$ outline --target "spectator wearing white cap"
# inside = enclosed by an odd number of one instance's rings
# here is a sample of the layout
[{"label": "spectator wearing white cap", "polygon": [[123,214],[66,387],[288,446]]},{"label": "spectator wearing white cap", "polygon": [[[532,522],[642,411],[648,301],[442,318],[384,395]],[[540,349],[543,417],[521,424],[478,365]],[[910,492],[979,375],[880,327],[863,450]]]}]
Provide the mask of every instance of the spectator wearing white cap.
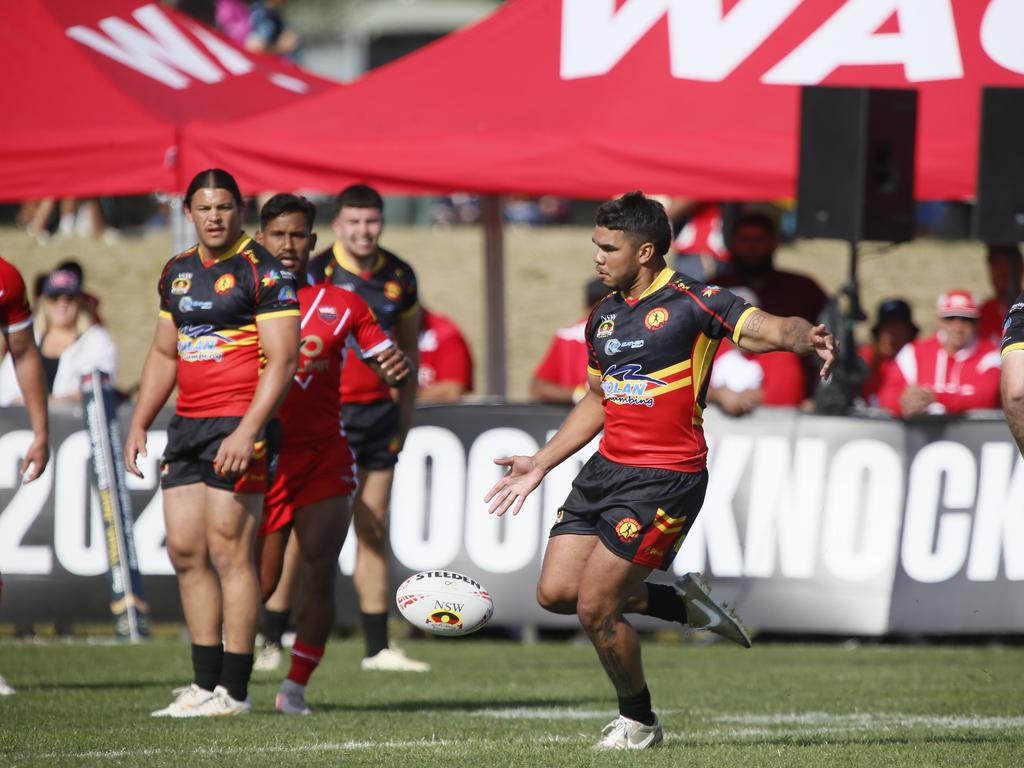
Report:
[{"label": "spectator wearing white cap", "polygon": [[930,338],[917,340],[904,346],[896,356],[896,364],[888,369],[879,392],[880,405],[895,415],[906,418],[928,414],[961,413],[977,409],[999,408],[999,350],[987,339],[979,338],[978,329],[979,308],[972,294],[964,290],[952,290],[940,295],[937,305],[939,324],[936,334]]}]

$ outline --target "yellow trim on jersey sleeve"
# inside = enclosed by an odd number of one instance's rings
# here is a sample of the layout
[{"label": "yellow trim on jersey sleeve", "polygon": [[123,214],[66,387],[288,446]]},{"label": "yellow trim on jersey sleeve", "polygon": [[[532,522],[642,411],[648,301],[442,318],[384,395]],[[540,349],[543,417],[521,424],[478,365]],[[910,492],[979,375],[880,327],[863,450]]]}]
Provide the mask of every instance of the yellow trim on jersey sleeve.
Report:
[{"label": "yellow trim on jersey sleeve", "polygon": [[1020,350],[1024,350],[1024,342],[1017,342],[1012,344],[1011,344],[1001,350],[1001,357],[1005,357],[1009,352]]},{"label": "yellow trim on jersey sleeve", "polygon": [[752,313],[759,311],[757,307],[751,306],[741,314],[741,315],[735,326],[732,338],[733,343],[738,345],[741,337],[742,330]]},{"label": "yellow trim on jersey sleeve", "polygon": [[588,365],[587,370],[588,374],[594,376],[599,377],[603,376],[600,370],[593,368]]},{"label": "yellow trim on jersey sleeve", "polygon": [[161,318],[173,320],[172,314],[168,311],[161,309],[158,313],[158,317]]},{"label": "yellow trim on jersey sleeve", "polygon": [[283,310],[268,312],[254,316],[257,323],[265,320],[286,317],[299,317],[300,313],[298,309],[289,309]]}]

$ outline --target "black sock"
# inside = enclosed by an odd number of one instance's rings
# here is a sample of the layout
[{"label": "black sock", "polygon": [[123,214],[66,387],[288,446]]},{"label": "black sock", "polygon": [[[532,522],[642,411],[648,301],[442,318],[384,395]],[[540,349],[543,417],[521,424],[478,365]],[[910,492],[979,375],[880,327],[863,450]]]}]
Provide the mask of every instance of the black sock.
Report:
[{"label": "black sock", "polygon": [[649,726],[654,724],[655,716],[651,708],[651,696],[646,684],[642,691],[631,696],[618,696],[619,713],[624,716]]},{"label": "black sock", "polygon": [[387,625],[388,613],[373,614],[361,613],[361,620],[367,657],[375,656],[380,651],[388,647]]},{"label": "black sock", "polygon": [[223,645],[208,646],[192,644],[192,663],[194,671],[194,681],[199,687],[209,691],[213,690],[220,680],[224,656]]},{"label": "black sock", "polygon": [[223,652],[223,667],[220,679],[220,685],[224,686],[233,699],[243,702],[247,697],[247,689],[253,666],[253,654],[240,654],[229,652]]},{"label": "black sock", "polygon": [[673,586],[647,583],[647,610],[644,614],[668,621],[675,621],[683,624],[687,624],[687,615],[684,602],[676,593]]},{"label": "black sock", "polygon": [[266,643],[280,646],[290,615],[290,611],[275,611],[264,609],[264,635]]}]

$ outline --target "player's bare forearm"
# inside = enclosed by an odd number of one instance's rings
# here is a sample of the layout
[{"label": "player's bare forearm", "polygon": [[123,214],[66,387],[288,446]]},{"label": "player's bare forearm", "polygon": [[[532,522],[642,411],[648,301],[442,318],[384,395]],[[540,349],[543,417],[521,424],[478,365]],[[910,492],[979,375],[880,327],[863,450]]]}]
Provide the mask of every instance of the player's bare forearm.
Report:
[{"label": "player's bare forearm", "polygon": [[48,424],[47,401],[45,378],[39,351],[34,339],[31,328],[26,328],[8,335],[7,342],[19,387],[23,395],[23,401],[27,411],[32,429],[36,440],[46,442],[48,438]]},{"label": "player's bare forearm", "polygon": [[418,307],[398,320],[395,326],[395,341],[400,350],[405,354],[409,367],[409,374],[408,379],[411,383],[398,390],[398,402],[399,414],[398,435],[400,443],[404,444],[405,439],[412,424],[414,414],[416,394],[415,382],[418,376],[419,362],[418,340],[420,325],[420,315]]},{"label": "player's bare forearm", "polygon": [[533,457],[535,465],[545,473],[549,471],[588,443],[600,432],[604,424],[603,396],[592,387],[587,393],[573,408],[557,432]]},{"label": "player's bare forearm", "polygon": [[1002,404],[1008,425],[1020,451],[1024,455],[1024,350],[1014,350],[1007,353],[1003,358],[1002,363],[1000,388]]},{"label": "player's bare forearm", "polygon": [[823,360],[821,374],[823,378],[830,372],[838,346],[834,338],[824,325],[813,325],[803,318],[797,317],[781,317],[757,310],[747,320],[740,330],[739,347],[747,352],[760,353],[775,351],[789,351],[802,356],[816,354]]},{"label": "player's bare forearm", "polygon": [[154,338],[143,366],[137,402],[134,410],[130,428],[139,428],[144,431],[148,429],[159,411],[165,404],[176,384],[177,370],[177,331],[172,321],[165,318],[160,318]]}]

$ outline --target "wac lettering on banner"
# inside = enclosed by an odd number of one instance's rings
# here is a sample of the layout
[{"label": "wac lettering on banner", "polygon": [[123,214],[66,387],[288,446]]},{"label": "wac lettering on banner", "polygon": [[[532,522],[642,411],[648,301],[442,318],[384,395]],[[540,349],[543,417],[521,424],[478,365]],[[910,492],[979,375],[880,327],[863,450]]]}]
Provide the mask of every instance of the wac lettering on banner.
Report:
[{"label": "wac lettering on banner", "polygon": [[[737,0],[724,15],[721,0],[562,0],[561,78],[568,80],[607,74],[658,25],[667,21],[670,71],[675,78],[718,83],[728,78],[788,21],[800,21],[809,4],[799,0]],[[834,13],[759,76],[762,83],[781,85],[817,85],[842,66],[901,65],[908,83],[960,79],[965,75],[954,14],[954,0],[848,0],[838,3]],[[1024,47],[1019,44],[1019,33],[1024,27],[1024,3],[1014,0],[974,0],[985,8],[979,33],[983,51],[994,62],[1011,71],[1024,74]],[[899,27],[891,32],[884,26],[895,17]]]},{"label": "wac lettering on banner", "polygon": [[[1024,631],[1024,608],[1015,597],[1024,578],[1024,468],[1002,418],[906,424],[888,419],[814,417],[783,409],[764,409],[749,419],[727,419],[709,409],[705,425],[711,447],[708,498],[674,565],[674,574],[696,569],[710,573],[722,598],[736,602],[746,621],[761,630],[877,635],[893,632],[979,633]],[[422,407],[396,470],[391,530],[396,583],[418,570],[467,574],[494,595],[498,623],[562,626],[572,621],[543,612],[532,597],[551,526],[577,472],[598,445],[596,441],[550,473],[516,518],[488,516],[481,498],[500,473],[492,458],[508,453],[531,453],[554,432],[566,412],[552,406],[478,406]],[[107,615],[103,529],[98,502],[88,491],[89,442],[77,419],[55,413],[51,429],[55,459],[39,482],[20,488],[16,474],[18,457],[32,439],[22,410],[0,412],[0,565],[7,581],[3,620],[53,621],[54,605],[74,620],[101,620]],[[166,553],[156,464],[167,437],[157,428],[150,434],[144,479],[128,478],[136,520],[135,540],[153,620],[180,619],[176,584]],[[339,619],[350,624],[355,616],[351,585],[342,579]],[[344,576],[354,571],[355,539],[350,535],[339,561]]]}]

